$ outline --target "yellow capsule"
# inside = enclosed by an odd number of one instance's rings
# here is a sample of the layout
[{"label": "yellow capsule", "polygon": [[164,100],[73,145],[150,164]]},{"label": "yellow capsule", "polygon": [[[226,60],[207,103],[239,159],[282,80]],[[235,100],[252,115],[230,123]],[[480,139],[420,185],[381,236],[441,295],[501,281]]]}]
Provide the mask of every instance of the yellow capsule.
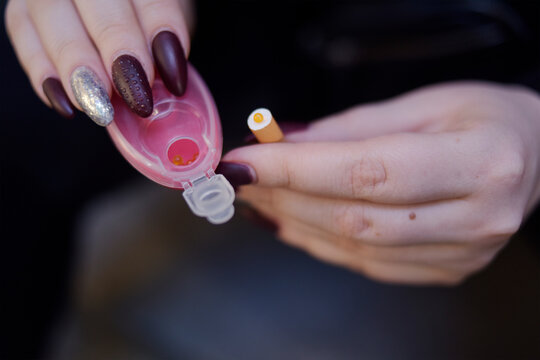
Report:
[{"label": "yellow capsule", "polygon": [[175,155],[173,159],[173,163],[176,165],[184,165],[182,157],[179,155]]},{"label": "yellow capsule", "polygon": [[261,123],[264,119],[263,115],[260,113],[256,113],[253,118],[256,123]]}]

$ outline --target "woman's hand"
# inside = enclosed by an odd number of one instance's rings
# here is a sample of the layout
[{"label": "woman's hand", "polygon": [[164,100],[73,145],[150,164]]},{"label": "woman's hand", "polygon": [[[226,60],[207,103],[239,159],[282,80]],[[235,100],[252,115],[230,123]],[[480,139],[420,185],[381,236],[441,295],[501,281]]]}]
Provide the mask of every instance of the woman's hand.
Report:
[{"label": "woman's hand", "polygon": [[257,184],[241,187],[238,197],[278,224],[280,238],[320,259],[361,272],[372,278],[387,282],[415,284],[456,284],[487,265],[518,229],[524,218],[540,198],[540,99],[537,94],[522,88],[483,83],[455,83],[425,88],[385,102],[357,107],[314,123],[308,130],[287,135],[285,143],[255,145],[234,150],[224,157],[223,161],[247,164]]},{"label": "woman's hand", "polygon": [[150,116],[153,107],[151,87],[154,77],[154,62],[168,89],[179,96],[184,91],[186,82],[186,57],[189,52],[190,42],[188,27],[191,17],[189,0],[9,0],[5,14],[6,27],[19,60],[39,97],[65,117],[72,117],[74,113],[72,104],[85,112],[99,125],[107,125],[112,121],[114,113],[110,101],[113,84],[132,110],[140,116]]}]

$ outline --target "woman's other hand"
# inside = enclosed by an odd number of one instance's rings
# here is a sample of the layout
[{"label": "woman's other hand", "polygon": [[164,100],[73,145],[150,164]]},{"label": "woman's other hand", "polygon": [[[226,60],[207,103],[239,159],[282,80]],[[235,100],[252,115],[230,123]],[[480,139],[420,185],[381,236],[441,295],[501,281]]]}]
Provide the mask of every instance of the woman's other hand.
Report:
[{"label": "woman's other hand", "polygon": [[153,107],[151,85],[155,76],[154,63],[169,90],[179,96],[185,90],[186,78],[186,60],[190,47],[188,23],[192,19],[189,1],[167,0],[10,0],[5,11],[6,27],[18,58],[38,96],[65,117],[74,117],[73,105],[83,111],[99,125],[106,126],[113,120],[114,112],[110,102],[113,85],[134,113],[144,117],[150,115]]},{"label": "woman's other hand", "polygon": [[277,224],[280,238],[322,260],[358,271],[372,278],[387,282],[414,284],[456,284],[486,266],[519,228],[524,218],[538,202],[540,195],[540,99],[537,94],[523,88],[485,83],[453,83],[424,88],[385,102],[356,107],[314,123],[307,130],[290,134],[284,143],[254,145],[236,149],[227,154],[223,161],[245,164],[255,184],[240,187],[239,197]]}]

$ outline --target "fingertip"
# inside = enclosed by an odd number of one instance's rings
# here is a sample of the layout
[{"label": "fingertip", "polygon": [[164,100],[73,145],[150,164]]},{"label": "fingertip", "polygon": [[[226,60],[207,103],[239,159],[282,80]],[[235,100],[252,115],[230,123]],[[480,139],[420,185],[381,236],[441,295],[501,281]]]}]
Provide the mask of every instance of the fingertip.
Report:
[{"label": "fingertip", "polygon": [[216,173],[224,175],[229,181],[234,188],[238,188],[239,186],[251,184],[255,182],[257,178],[255,170],[248,164],[235,162],[221,161],[216,169]]}]

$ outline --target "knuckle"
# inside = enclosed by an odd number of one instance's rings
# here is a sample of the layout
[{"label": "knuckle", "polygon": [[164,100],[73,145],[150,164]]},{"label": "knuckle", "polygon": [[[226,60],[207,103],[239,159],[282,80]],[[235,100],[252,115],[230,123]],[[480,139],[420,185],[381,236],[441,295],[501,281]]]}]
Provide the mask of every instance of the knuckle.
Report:
[{"label": "knuckle", "polygon": [[491,251],[493,252],[486,252],[475,257],[470,263],[467,269],[466,270],[466,275],[470,275],[479,271],[485,268],[487,265],[491,263],[494,258],[496,254],[496,252]]},{"label": "knuckle", "polygon": [[334,227],[339,237],[350,238],[359,240],[362,239],[364,234],[370,229],[372,225],[370,220],[366,218],[364,208],[360,205],[338,205],[334,207],[332,216]]},{"label": "knuckle", "polygon": [[524,156],[522,155],[520,151],[509,151],[497,161],[494,164],[491,168],[488,175],[488,181],[493,184],[501,185],[507,187],[512,187],[521,184],[526,171],[526,164]]},{"label": "knuckle", "polygon": [[349,176],[344,177],[348,182],[347,186],[354,197],[361,197],[366,195],[375,193],[377,189],[384,185],[387,179],[387,171],[383,162],[373,157],[366,156],[355,162],[349,171]]},{"label": "knuckle", "polygon": [[500,220],[498,225],[495,229],[494,235],[497,235],[501,237],[509,237],[513,235],[518,231],[521,226],[522,222],[522,216],[517,211],[505,217],[503,220]]},{"label": "knuckle", "polygon": [[480,271],[486,267],[493,259],[495,257],[496,251],[488,250],[482,250],[481,252],[459,259],[454,260],[456,261],[445,265],[449,270],[453,272],[453,276],[468,277]]},{"label": "knuckle", "polygon": [[95,38],[98,44],[103,44],[108,42],[115,43],[119,43],[118,39],[126,34],[130,33],[129,32],[128,26],[124,23],[112,21],[113,22],[102,23],[97,29]]},{"label": "knuckle", "polygon": [[479,242],[487,245],[494,244],[498,244],[504,242],[517,232],[521,226],[523,219],[521,213],[517,211],[510,211],[507,215],[494,217],[487,220],[481,228]]},{"label": "knuckle", "polygon": [[140,9],[143,14],[149,15],[156,14],[160,14],[164,12],[164,9],[168,4],[162,0],[149,0],[142,4]]},{"label": "knuckle", "polygon": [[39,16],[43,16],[43,13],[48,9],[54,9],[59,6],[63,6],[63,4],[59,4],[63,1],[59,0],[24,0],[21,2],[25,2],[27,8],[32,18],[35,18]]},{"label": "knuckle", "polygon": [[77,53],[78,44],[78,40],[73,38],[69,38],[58,42],[53,46],[55,50],[55,63],[58,64],[64,59],[70,59],[70,54]]},{"label": "knuckle", "polygon": [[295,173],[291,165],[288,161],[283,161],[281,171],[284,176],[285,182],[284,180],[284,184],[286,188],[291,188],[292,183],[295,183],[294,176]]}]

